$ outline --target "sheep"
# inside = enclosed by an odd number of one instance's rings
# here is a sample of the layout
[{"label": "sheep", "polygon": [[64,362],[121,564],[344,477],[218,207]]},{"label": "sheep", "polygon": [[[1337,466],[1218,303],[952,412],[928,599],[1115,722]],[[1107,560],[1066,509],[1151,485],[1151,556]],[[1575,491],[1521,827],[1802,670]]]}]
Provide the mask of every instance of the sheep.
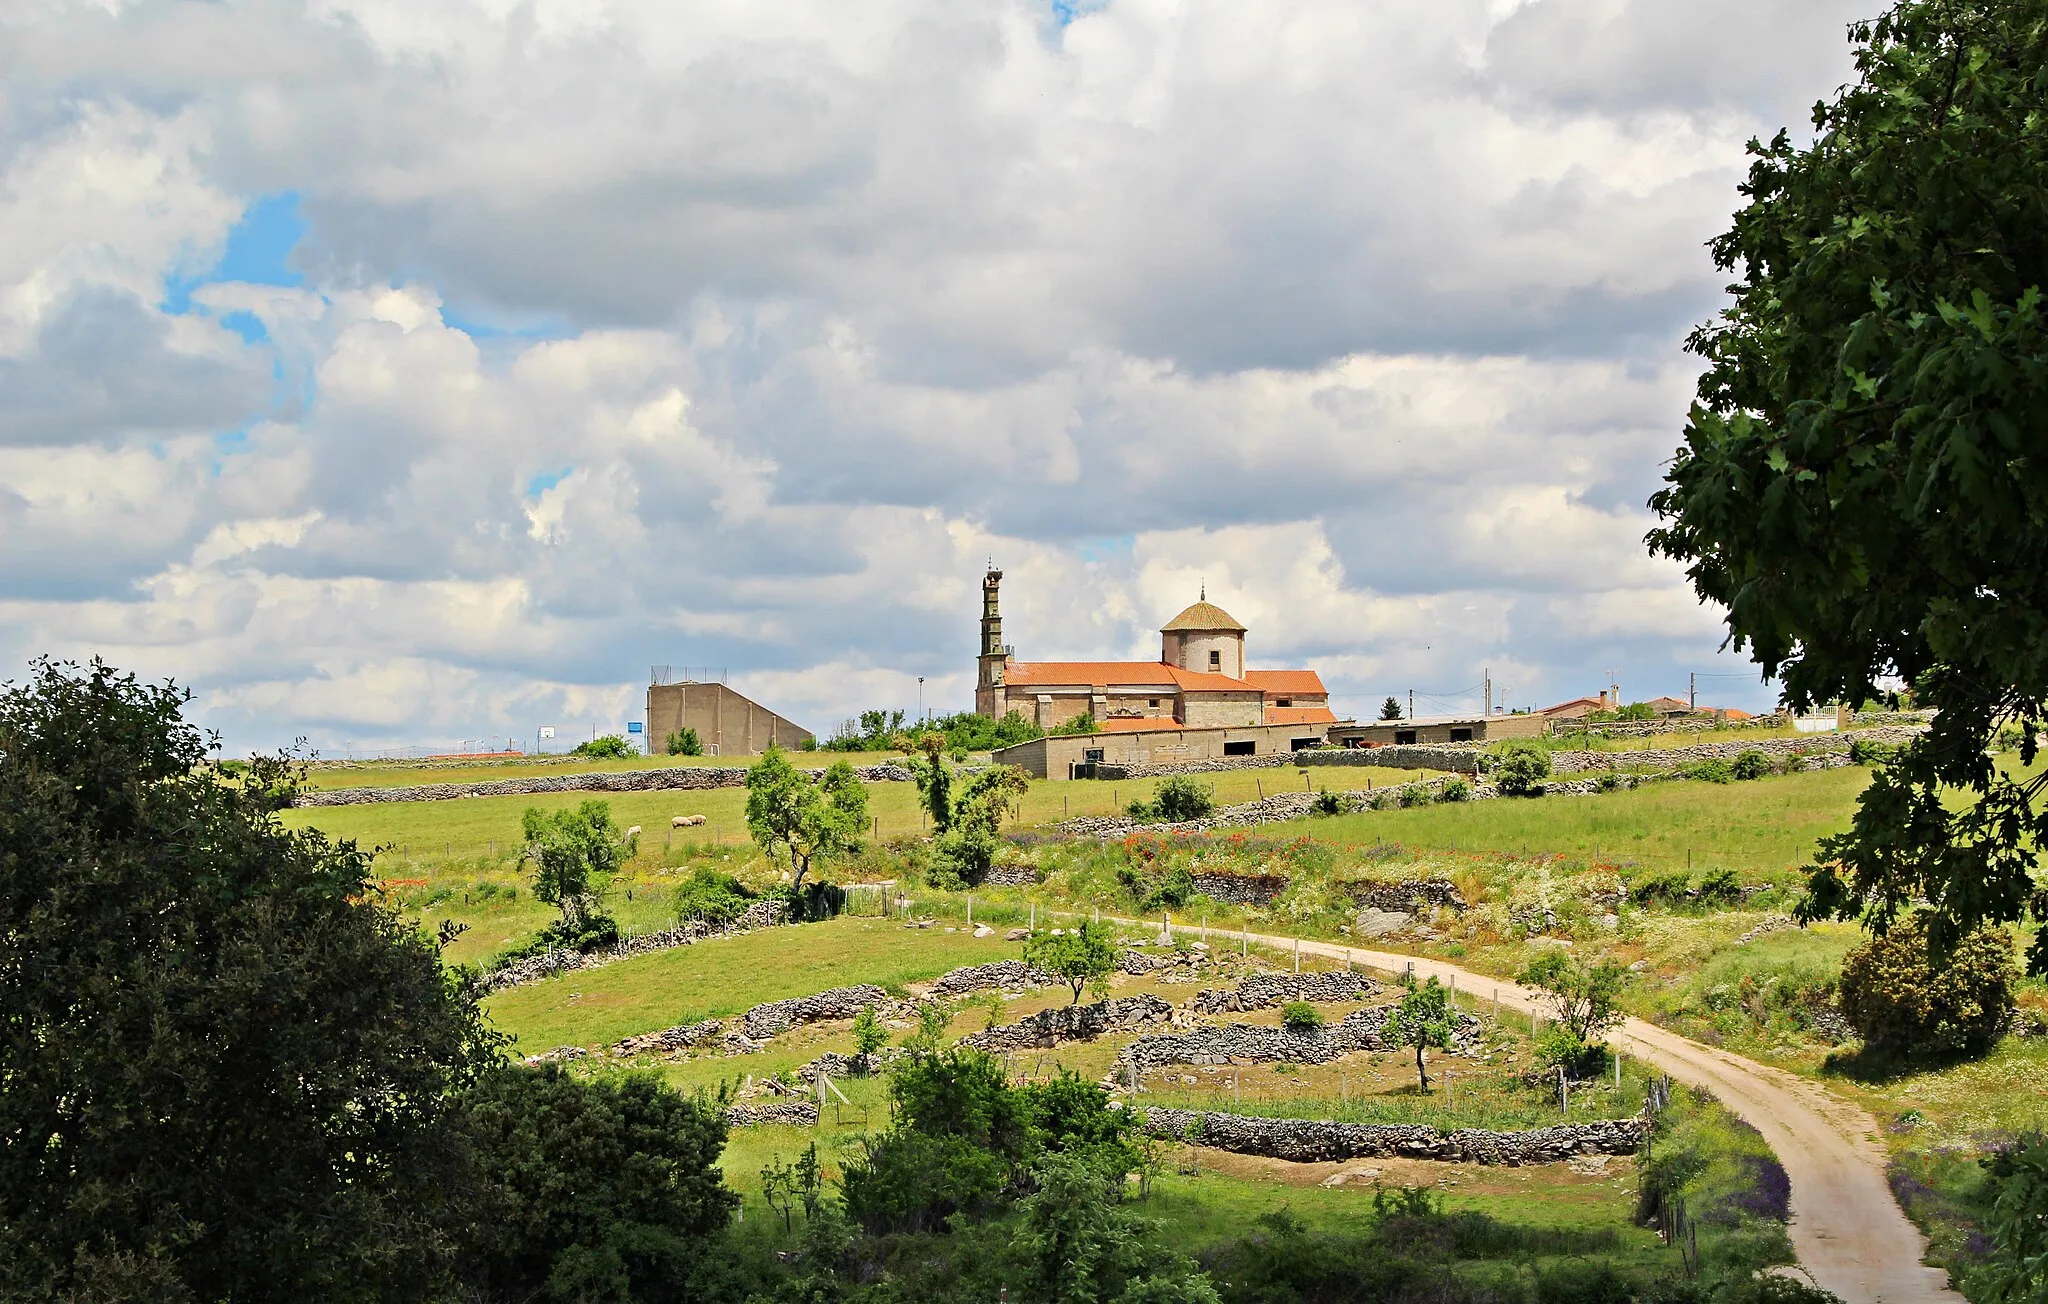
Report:
[{"label": "sheep", "polygon": [[701,826],[708,822],[707,817],[700,814],[695,815],[680,815],[672,818],[672,828],[681,828]]}]

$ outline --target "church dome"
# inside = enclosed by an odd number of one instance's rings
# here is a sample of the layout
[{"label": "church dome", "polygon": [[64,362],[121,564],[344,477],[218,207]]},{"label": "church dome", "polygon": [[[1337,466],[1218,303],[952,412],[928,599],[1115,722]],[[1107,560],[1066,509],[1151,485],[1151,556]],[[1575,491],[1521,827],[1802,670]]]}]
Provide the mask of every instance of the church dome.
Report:
[{"label": "church dome", "polygon": [[1218,606],[1203,600],[1190,606],[1162,627],[1161,633],[1182,632],[1224,632],[1245,633],[1247,628]]}]

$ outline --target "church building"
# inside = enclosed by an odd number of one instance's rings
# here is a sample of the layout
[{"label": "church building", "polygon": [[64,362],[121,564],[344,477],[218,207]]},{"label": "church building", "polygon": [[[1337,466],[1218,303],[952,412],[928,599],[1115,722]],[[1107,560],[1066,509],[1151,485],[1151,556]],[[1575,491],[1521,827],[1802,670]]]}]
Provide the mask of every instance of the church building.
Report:
[{"label": "church building", "polygon": [[1093,733],[1041,740],[1005,749],[999,758],[1042,777],[1066,777],[1079,766],[1153,764],[1298,750],[1325,742],[1329,726],[1338,723],[1319,675],[1308,669],[1249,670],[1246,664],[1246,627],[1205,596],[1162,626],[1159,661],[1021,662],[1003,641],[999,599],[1002,572],[991,568],[985,577],[975,711],[995,719],[1013,710],[1048,731],[1082,716],[1093,720]]}]

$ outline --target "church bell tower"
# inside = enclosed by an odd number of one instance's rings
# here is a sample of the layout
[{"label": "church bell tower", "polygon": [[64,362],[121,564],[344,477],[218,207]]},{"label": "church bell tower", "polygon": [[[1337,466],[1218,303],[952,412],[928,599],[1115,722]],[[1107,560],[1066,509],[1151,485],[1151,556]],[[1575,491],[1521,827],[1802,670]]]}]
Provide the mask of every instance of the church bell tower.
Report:
[{"label": "church bell tower", "polygon": [[1000,718],[1003,714],[1004,687],[1010,651],[1003,643],[999,602],[999,586],[1004,574],[991,565],[983,580],[983,607],[975,708],[977,713],[992,718]]}]

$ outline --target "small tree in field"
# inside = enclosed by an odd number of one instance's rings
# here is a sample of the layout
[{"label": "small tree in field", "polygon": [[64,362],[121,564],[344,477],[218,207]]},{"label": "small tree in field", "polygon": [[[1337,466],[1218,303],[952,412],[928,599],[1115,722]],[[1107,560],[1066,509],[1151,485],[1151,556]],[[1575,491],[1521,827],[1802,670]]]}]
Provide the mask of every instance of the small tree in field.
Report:
[{"label": "small tree in field", "polygon": [[1072,1004],[1077,1004],[1084,987],[1092,980],[1104,981],[1116,966],[1111,927],[1100,922],[1090,921],[1059,933],[1039,930],[1026,942],[1024,959],[1033,966],[1058,977],[1073,989]]},{"label": "small tree in field", "polygon": [[553,930],[561,941],[574,945],[601,934],[616,937],[616,926],[601,910],[604,880],[621,866],[629,853],[626,841],[611,816],[607,801],[584,801],[572,810],[545,811],[529,807],[522,816],[526,859],[534,868],[536,898],[558,907],[562,916]]},{"label": "small tree in field", "polygon": [[1535,743],[1525,740],[1510,740],[1501,747],[1490,770],[1498,790],[1506,796],[1527,796],[1541,794],[1543,781],[1553,772],[1549,752]]},{"label": "small tree in field", "polygon": [[1455,1030],[1454,1013],[1450,1006],[1448,990],[1433,976],[1420,985],[1410,977],[1407,981],[1407,992],[1392,1012],[1387,1025],[1387,1036],[1395,1045],[1413,1047],[1420,1086],[1425,1093],[1429,1090],[1430,1081],[1426,1068],[1425,1051],[1429,1048],[1447,1049]]},{"label": "small tree in field", "polygon": [[854,850],[868,824],[866,791],[851,766],[842,759],[827,769],[816,784],[789,762],[785,753],[773,744],[748,771],[746,815],[749,829],[757,844],[770,856],[786,856],[791,867],[794,889],[799,889],[815,862]]},{"label": "small tree in field", "polygon": [[1558,1025],[1556,1034],[1543,1051],[1548,1060],[1569,1065],[1585,1060],[1607,1030],[1620,1023],[1624,1016],[1618,1005],[1619,995],[1632,976],[1627,967],[1610,959],[1589,965],[1561,950],[1550,950],[1530,964],[1517,978],[1518,983],[1543,989]]},{"label": "small tree in field", "polygon": [[1393,721],[1400,720],[1403,716],[1403,709],[1397,698],[1390,696],[1385,698],[1380,708],[1378,719],[1382,721]]},{"label": "small tree in field", "polygon": [[671,732],[665,740],[665,748],[668,754],[694,757],[703,755],[703,745],[698,731],[691,727],[685,727]]}]

